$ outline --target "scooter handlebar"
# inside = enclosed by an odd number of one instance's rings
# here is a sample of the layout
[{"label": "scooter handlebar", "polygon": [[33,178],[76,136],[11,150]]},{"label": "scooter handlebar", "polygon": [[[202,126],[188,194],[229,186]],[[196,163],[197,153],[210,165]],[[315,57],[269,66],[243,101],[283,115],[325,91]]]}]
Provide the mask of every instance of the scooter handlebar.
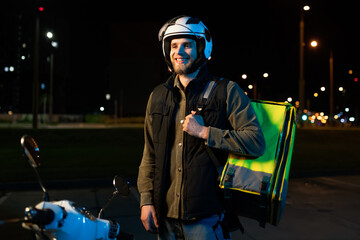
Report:
[{"label": "scooter handlebar", "polygon": [[34,207],[27,207],[25,210],[25,220],[26,222],[30,222],[38,225],[43,226],[50,224],[54,219],[55,218],[55,214],[53,210],[47,208],[42,210]]}]

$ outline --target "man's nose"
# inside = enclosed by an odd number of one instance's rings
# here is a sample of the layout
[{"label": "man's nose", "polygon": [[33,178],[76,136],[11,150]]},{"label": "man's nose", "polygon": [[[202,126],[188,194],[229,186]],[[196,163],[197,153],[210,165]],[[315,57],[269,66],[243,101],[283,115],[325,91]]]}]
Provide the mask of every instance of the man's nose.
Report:
[{"label": "man's nose", "polygon": [[180,45],[177,49],[177,54],[184,54],[185,52],[185,47],[182,45]]}]

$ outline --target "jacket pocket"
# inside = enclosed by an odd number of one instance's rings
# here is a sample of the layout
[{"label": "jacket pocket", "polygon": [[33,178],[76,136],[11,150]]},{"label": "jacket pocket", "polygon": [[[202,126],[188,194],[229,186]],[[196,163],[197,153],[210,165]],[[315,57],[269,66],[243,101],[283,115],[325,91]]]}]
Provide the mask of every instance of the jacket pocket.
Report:
[{"label": "jacket pocket", "polygon": [[166,132],[168,128],[169,120],[169,118],[170,106],[169,106],[165,104],[155,104],[150,110],[150,114],[152,118],[152,123],[153,139],[154,143],[166,142]]}]

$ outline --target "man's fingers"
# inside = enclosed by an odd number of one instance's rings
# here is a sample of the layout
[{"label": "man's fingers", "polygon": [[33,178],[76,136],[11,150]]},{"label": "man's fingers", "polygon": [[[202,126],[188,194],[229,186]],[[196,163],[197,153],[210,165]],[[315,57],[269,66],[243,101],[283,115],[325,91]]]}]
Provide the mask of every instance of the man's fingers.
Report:
[{"label": "man's fingers", "polygon": [[142,216],[141,220],[144,227],[146,231],[150,231],[151,227],[150,229],[150,222],[149,218],[143,218]]},{"label": "man's fingers", "polygon": [[159,228],[157,217],[155,212],[152,212],[152,216],[154,223],[155,227],[158,228]]}]

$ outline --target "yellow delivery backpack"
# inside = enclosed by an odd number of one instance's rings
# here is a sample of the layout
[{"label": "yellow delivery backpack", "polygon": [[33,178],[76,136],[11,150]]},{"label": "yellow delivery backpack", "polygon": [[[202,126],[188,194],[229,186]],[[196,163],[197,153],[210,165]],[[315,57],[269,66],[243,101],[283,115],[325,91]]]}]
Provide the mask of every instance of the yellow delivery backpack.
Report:
[{"label": "yellow delivery backpack", "polygon": [[278,225],[284,209],[286,199],[290,165],[294,142],[296,125],[296,118],[295,107],[288,103],[284,103],[255,100],[251,100],[251,104],[256,113],[259,122],[263,131],[266,143],[266,149],[264,155],[254,159],[250,159],[240,155],[230,154],[221,176],[220,183],[220,187],[224,189],[225,197],[228,197],[231,204],[232,211],[235,211],[239,216],[243,216],[258,220],[261,226],[265,228],[265,223],[269,223],[273,225]]}]

